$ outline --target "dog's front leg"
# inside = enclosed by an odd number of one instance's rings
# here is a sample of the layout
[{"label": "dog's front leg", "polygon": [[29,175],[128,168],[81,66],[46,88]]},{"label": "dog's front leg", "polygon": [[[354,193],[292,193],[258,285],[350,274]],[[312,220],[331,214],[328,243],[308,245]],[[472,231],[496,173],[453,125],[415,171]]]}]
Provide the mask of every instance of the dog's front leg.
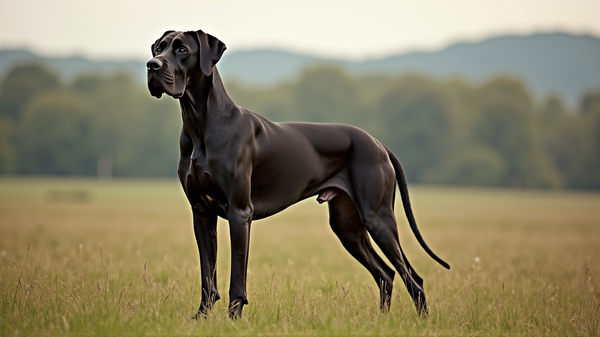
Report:
[{"label": "dog's front leg", "polygon": [[201,303],[195,318],[201,317],[205,317],[215,301],[220,298],[216,284],[216,273],[217,243],[217,216],[212,212],[199,205],[193,206],[194,232],[200,256],[202,295]]},{"label": "dog's front leg", "polygon": [[230,209],[228,217],[230,229],[231,253],[231,275],[229,295],[229,316],[232,318],[241,318],[243,305],[247,304],[246,288],[247,270],[249,246],[250,230],[253,212],[252,205]]}]

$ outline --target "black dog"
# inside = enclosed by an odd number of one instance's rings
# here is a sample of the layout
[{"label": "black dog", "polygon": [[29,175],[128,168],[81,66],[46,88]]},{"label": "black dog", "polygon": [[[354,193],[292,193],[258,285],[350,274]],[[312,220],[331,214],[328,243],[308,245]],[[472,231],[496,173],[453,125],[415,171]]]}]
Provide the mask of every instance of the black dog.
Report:
[{"label": "black dog", "polygon": [[432,252],[421,237],[411,209],[405,176],[400,162],[390,149],[360,129],[346,125],[299,123],[274,123],[253,112],[236,105],[227,94],[215,65],[226,48],[220,40],[201,31],[193,32],[166,31],[152,46],[153,58],[147,62],[149,92],[159,99],[164,92],[180,101],[183,123],[180,138],[179,178],[193,211],[194,230],[200,256],[202,283],[202,299],[197,315],[203,316],[220,297],[216,285],[215,267],[217,252],[217,216],[229,220],[231,238],[231,279],[229,294],[229,313],[231,317],[241,317],[243,304],[247,304],[246,285],[250,227],[252,220],[268,217],[303,199],[316,195],[319,203],[328,201],[331,227],[349,253],[371,272],[380,289],[380,305],[383,312],[389,309],[395,272],[376,253],[367,234],[371,236],[402,277],[419,313],[428,314],[422,278],[413,270],[400,247],[393,207],[397,180],[404,208],[412,230],[421,245],[430,256],[445,267],[450,267]]}]

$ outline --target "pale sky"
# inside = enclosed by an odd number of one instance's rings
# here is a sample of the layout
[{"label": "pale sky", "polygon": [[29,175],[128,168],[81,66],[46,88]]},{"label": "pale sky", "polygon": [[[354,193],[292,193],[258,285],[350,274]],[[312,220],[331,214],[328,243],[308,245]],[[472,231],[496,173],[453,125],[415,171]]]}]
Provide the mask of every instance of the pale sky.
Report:
[{"label": "pale sky", "polygon": [[488,37],[510,34],[524,35],[533,33],[561,31],[578,34],[588,34],[600,37],[600,0],[579,1],[498,0],[379,1],[334,1],[330,0],[304,1],[243,1],[239,0],[209,1],[61,0],[18,0],[14,1],[0,0],[0,48],[27,48],[46,56],[70,56],[77,55],[95,59],[147,59],[150,55],[150,45],[166,30],[202,30],[217,37],[225,43],[230,51],[264,48],[275,48],[312,55],[353,60],[360,60],[385,57],[402,52],[436,50],[455,42],[478,41]]}]

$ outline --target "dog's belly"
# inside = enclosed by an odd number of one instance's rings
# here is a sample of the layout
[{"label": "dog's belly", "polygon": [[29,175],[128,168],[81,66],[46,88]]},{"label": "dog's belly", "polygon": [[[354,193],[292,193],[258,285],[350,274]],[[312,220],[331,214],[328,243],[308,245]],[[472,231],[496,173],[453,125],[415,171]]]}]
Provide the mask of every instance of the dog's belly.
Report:
[{"label": "dog's belly", "polygon": [[317,195],[326,190],[340,190],[350,195],[345,172],[321,181],[314,181],[306,184],[295,186],[298,193],[285,193],[289,190],[282,188],[269,188],[265,189],[259,188],[253,188],[252,193],[252,201],[254,208],[254,219],[261,219],[275,214],[300,201]]},{"label": "dog's belly", "polygon": [[[337,127],[327,126],[323,128],[311,129],[317,135],[304,132],[307,124],[283,123],[264,133],[269,137],[257,140],[257,154],[253,168],[252,177],[251,196],[254,209],[254,218],[263,218],[276,213],[299,201],[315,195],[327,188],[336,188],[348,192],[348,159],[352,148],[350,140],[343,128],[341,133],[347,136],[330,138],[323,134],[341,131]],[[314,145],[322,139],[316,139],[319,133],[329,140],[320,147]]]}]

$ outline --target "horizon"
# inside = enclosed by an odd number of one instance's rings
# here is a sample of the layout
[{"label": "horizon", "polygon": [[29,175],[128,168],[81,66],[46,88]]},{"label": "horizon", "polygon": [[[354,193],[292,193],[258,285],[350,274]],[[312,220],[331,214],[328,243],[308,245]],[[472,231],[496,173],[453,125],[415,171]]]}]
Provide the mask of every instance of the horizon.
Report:
[{"label": "horizon", "polygon": [[[338,61],[352,63],[359,63],[382,60],[412,54],[419,54],[438,53],[455,46],[460,45],[473,45],[496,39],[509,38],[524,38],[543,35],[568,35],[578,37],[590,37],[600,40],[600,34],[580,33],[575,33],[558,30],[557,31],[539,32],[533,32],[529,34],[508,34],[491,36],[476,40],[459,40],[451,42],[438,48],[417,48],[398,52],[382,56],[358,60],[332,56],[323,56],[303,51],[298,51],[275,46],[271,47],[267,46],[262,47],[258,46],[251,48],[226,50],[224,57],[231,54],[259,52],[275,52],[319,59],[325,61]],[[146,62],[145,58],[141,57],[135,58],[112,58],[108,57],[102,58],[98,58],[75,52],[71,54],[64,55],[41,52],[32,48],[24,47],[6,47],[0,46],[0,52],[4,51],[13,52],[27,52],[42,58],[55,59],[82,59],[93,62]]]},{"label": "horizon", "polygon": [[27,49],[41,55],[52,57],[79,56],[94,60],[145,59],[149,54],[149,47],[166,29],[193,30],[201,29],[225,42],[231,52],[261,49],[275,49],[323,58],[363,61],[415,51],[432,52],[460,42],[481,41],[494,36],[513,35],[526,35],[559,31],[571,34],[600,36],[599,1],[543,1],[533,0],[525,2],[488,0],[484,2],[468,0],[438,1],[336,1],[332,0],[283,2],[229,0],[212,3],[205,1],[171,1],[167,8],[161,1],[109,0],[102,2],[91,0],[76,2],[64,0],[45,1],[41,0],[18,1],[0,0],[0,49]]}]

